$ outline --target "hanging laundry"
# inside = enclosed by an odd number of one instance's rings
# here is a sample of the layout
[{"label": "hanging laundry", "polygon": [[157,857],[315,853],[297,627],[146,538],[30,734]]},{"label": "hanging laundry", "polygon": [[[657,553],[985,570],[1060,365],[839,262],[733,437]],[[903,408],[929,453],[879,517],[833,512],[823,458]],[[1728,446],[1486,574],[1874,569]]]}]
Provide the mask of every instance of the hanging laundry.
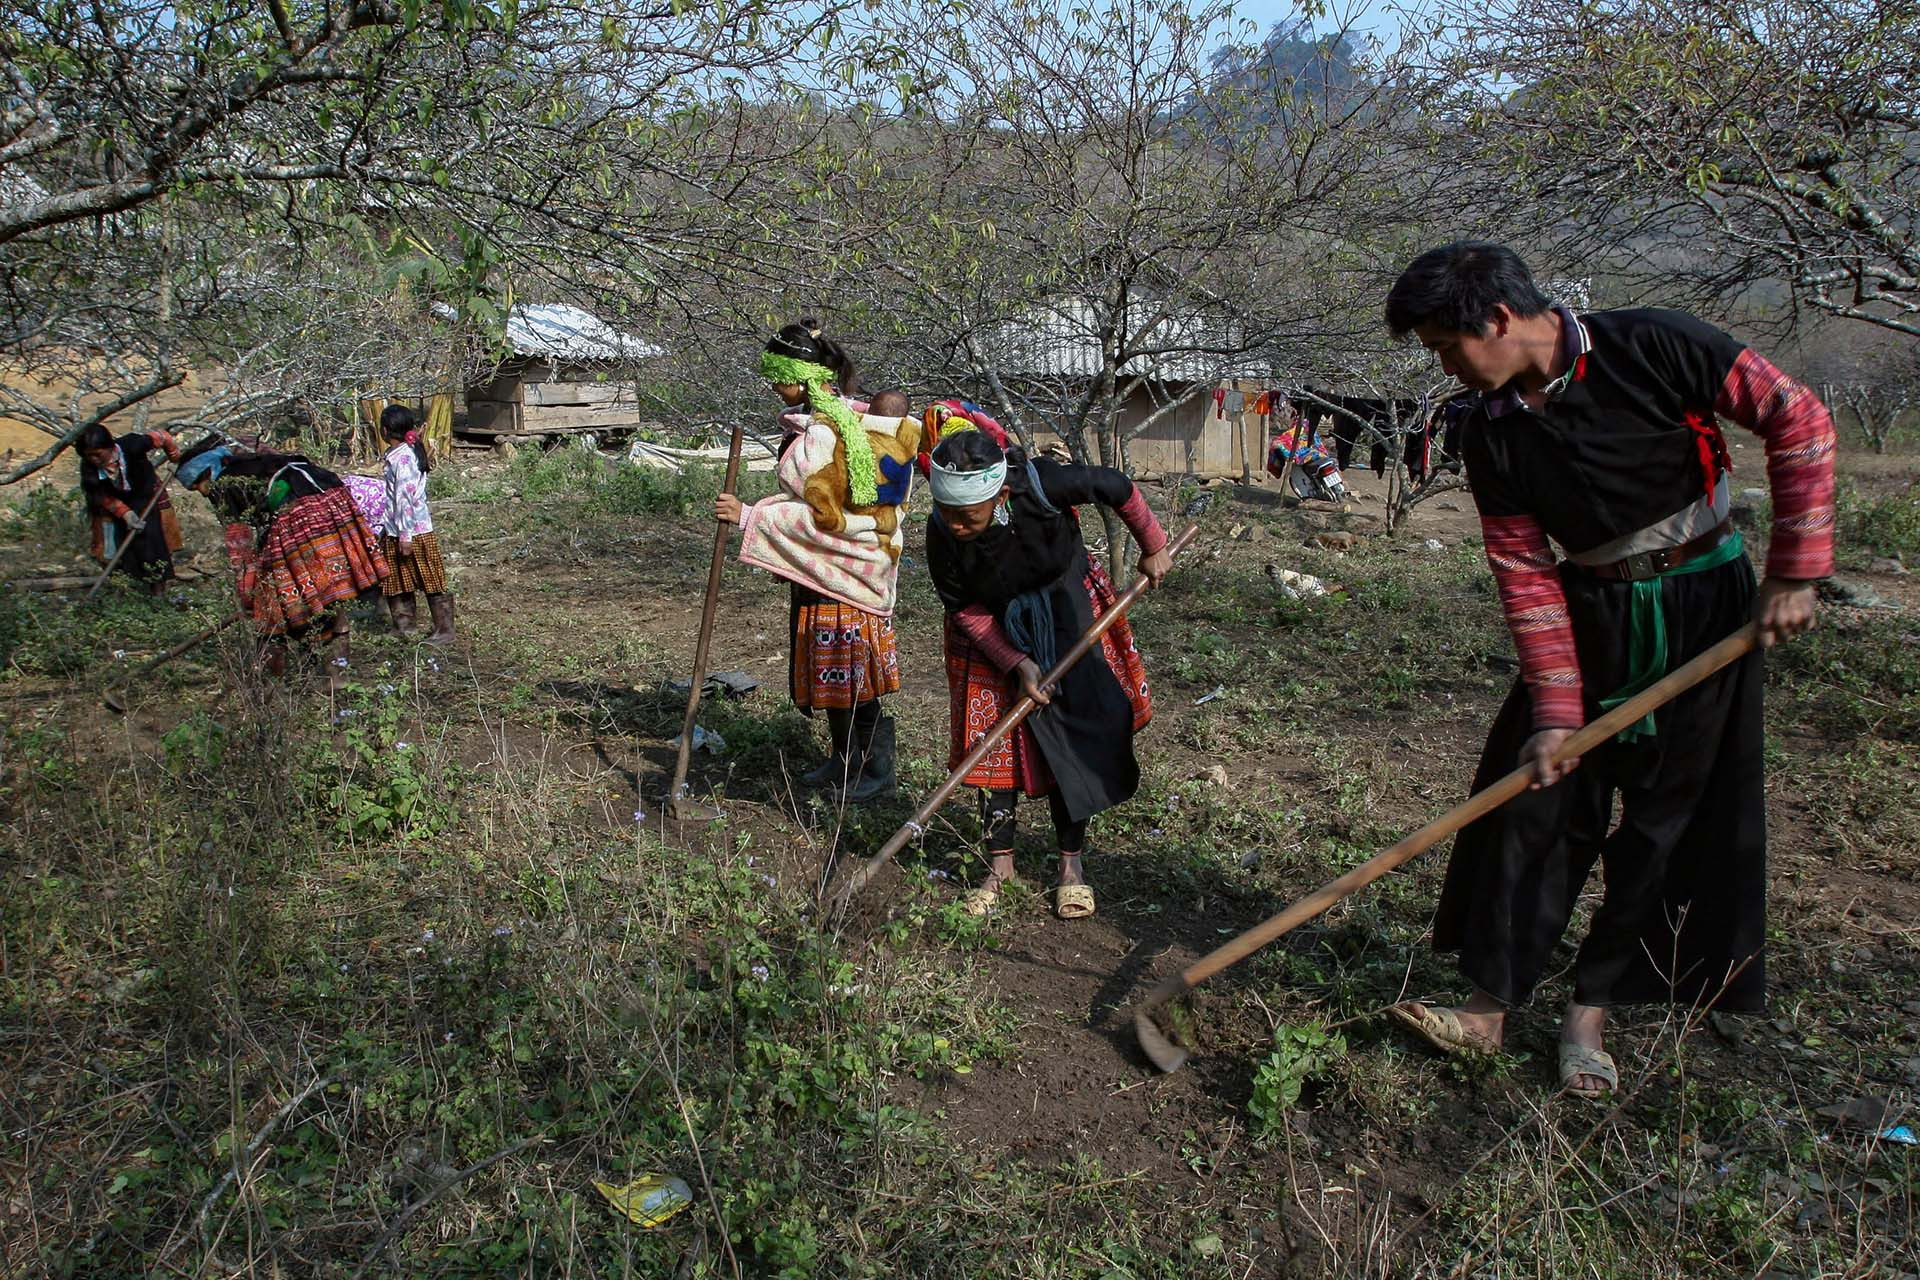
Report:
[{"label": "hanging laundry", "polygon": [[1226,393],[1224,389],[1216,388],[1212,394],[1216,417],[1224,417],[1224,403]]},{"label": "hanging laundry", "polygon": [[1236,389],[1225,392],[1224,409],[1226,416],[1239,416],[1245,412],[1246,404],[1245,393]]}]

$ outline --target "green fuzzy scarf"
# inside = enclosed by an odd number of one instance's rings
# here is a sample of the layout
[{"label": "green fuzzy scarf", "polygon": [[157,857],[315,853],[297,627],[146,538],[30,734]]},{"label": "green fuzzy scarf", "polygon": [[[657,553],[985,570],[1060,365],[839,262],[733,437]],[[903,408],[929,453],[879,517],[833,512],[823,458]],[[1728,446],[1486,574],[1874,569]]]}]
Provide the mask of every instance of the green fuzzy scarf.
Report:
[{"label": "green fuzzy scarf", "polygon": [[843,444],[851,506],[872,506],[878,501],[877,469],[870,440],[858,414],[831,390],[833,372],[824,366],[771,352],[763,352],[758,370],[770,383],[803,385],[808,390],[809,406],[814,413],[827,419],[835,428]]}]

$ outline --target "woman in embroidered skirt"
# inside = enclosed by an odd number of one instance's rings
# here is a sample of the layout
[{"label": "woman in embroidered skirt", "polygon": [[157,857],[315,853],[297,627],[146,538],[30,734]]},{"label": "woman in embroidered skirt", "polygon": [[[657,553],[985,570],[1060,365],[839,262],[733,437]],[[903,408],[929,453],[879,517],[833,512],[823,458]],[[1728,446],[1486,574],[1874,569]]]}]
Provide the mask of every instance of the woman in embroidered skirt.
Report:
[{"label": "woman in embroidered skirt", "polygon": [[425,592],[433,627],[423,643],[445,645],[453,642],[453,601],[427,501],[426,474],[431,468],[430,458],[420,438],[412,411],[401,405],[390,405],[381,412],[381,433],[390,446],[385,457],[386,524],[380,529],[382,550],[392,569],[381,586],[396,630],[403,635],[411,633],[416,612],[415,591]]},{"label": "woman in embroidered skirt", "polygon": [[182,481],[207,497],[221,523],[242,606],[262,637],[265,666],[276,675],[283,671],[285,638],[314,635],[330,649],[329,687],[336,688],[346,679],[350,624],[345,605],[378,585],[389,569],[374,531],[366,524],[338,476],[300,456],[288,454],[239,454],[224,445],[188,454],[177,471]]},{"label": "woman in embroidered skirt", "polygon": [[[81,479],[92,525],[92,556],[103,564],[112,560],[123,544],[130,541],[115,568],[158,594],[174,576],[172,556],[183,544],[176,516],[151,456],[156,449],[177,464],[181,452],[172,434],[158,430],[125,434],[117,439],[97,423],[83,431],[77,447],[82,456]],[[150,500],[155,504],[143,519]]]},{"label": "woman in embroidered skirt", "polygon": [[1003,450],[984,433],[964,430],[945,436],[933,453],[929,481],[936,506],[926,532],[929,571],[946,610],[945,645],[951,710],[950,769],[956,766],[1023,693],[1041,705],[965,777],[965,784],[981,788],[991,866],[987,880],[967,897],[967,910],[984,915],[1015,872],[1013,856],[1018,795],[1048,797],[1061,859],[1054,907],[1063,920],[1094,915],[1096,901],[1081,864],[1088,819],[1132,797],[1140,777],[1132,740],[1152,715],[1147,679],[1127,621],[1119,621],[1102,637],[1098,660],[1081,661],[1045,696],[1037,688],[1045,672],[1112,606],[1116,596],[1107,574],[1090,560],[1072,507],[1097,501],[1116,510],[1141,547],[1140,572],[1155,586],[1171,566],[1166,537],[1134,483],[1116,470],[1027,459],[1019,449]]},{"label": "woman in embroidered skirt", "polygon": [[[856,382],[853,361],[810,320],[785,326],[767,343],[760,370],[786,405],[778,493],[747,508],[730,494],[716,500],[716,518],[742,526],[741,560],[787,579],[790,585],[790,688],[793,701],[805,714],[826,713],[831,747],[827,761],[801,776],[805,785],[843,788],[848,803],[863,803],[894,791],[895,726],[878,701],[900,688],[899,660],[892,621],[901,539],[897,509],[905,505],[911,480],[910,465],[883,470],[874,457],[869,433],[912,437],[918,426],[903,415],[883,417],[862,414],[863,405],[843,398]],[[895,506],[892,532],[882,535],[873,515],[844,512],[839,529],[824,530],[805,498],[808,478],[836,465],[844,466],[847,488],[844,506]]]}]

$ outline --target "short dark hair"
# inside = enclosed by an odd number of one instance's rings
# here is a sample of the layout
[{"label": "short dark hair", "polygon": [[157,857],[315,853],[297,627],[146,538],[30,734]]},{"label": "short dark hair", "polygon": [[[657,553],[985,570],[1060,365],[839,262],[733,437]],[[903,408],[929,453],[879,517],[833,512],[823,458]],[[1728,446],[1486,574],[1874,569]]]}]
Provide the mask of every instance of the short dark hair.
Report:
[{"label": "short dark hair", "polygon": [[873,395],[870,400],[868,412],[877,417],[904,417],[911,413],[911,403],[906,393],[896,390],[885,390]]},{"label": "short dark hair", "polygon": [[1456,333],[1484,334],[1495,305],[1504,304],[1518,316],[1532,317],[1550,310],[1551,300],[1540,290],[1524,261],[1507,246],[1485,241],[1458,241],[1424,252],[1403,271],[1388,294],[1385,311],[1388,326],[1396,337],[1403,337],[1418,326],[1430,324]]}]

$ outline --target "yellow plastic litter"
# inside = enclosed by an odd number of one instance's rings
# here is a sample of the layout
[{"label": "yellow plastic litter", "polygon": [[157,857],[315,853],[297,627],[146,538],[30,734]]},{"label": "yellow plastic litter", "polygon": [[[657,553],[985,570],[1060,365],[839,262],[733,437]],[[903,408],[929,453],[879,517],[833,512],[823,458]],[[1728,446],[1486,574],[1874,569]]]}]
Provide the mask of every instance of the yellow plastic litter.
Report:
[{"label": "yellow plastic litter", "polygon": [[658,1227],[692,1203],[689,1185],[680,1178],[658,1173],[648,1173],[622,1186],[616,1186],[596,1181],[592,1184],[613,1206],[642,1228],[651,1229]]}]

